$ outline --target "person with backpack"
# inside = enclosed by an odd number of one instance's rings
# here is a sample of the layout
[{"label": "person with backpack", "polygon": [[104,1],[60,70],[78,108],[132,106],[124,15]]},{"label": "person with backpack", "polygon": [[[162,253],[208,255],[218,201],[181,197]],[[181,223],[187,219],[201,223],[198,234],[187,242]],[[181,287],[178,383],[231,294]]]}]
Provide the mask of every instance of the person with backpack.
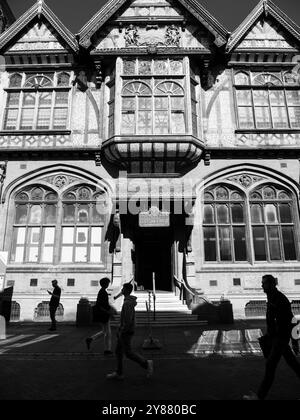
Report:
[{"label": "person with backpack", "polygon": [[104,336],[104,347],[105,345],[104,354],[109,355],[113,354],[111,349],[112,345],[110,320],[114,311],[109,302],[109,297],[107,291],[107,289],[110,283],[110,278],[102,278],[100,281],[100,285],[101,287],[98,294],[96,303],[93,309],[93,317],[94,322],[100,322],[102,326],[102,330],[91,336],[86,338],[86,346],[89,351],[92,343],[103,336]]}]

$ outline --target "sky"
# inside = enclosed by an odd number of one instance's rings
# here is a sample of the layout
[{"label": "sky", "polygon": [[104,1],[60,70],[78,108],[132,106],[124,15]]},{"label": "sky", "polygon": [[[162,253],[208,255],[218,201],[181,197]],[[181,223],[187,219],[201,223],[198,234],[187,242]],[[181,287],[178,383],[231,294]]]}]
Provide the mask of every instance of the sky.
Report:
[{"label": "sky", "polygon": [[[74,33],[78,33],[82,26],[84,26],[88,21],[108,0],[45,0],[48,5],[64,24],[64,25]],[[210,13],[221,22],[230,33],[240,24],[256,5],[259,0],[198,0]],[[299,0],[274,0],[274,2],[300,26],[300,4]],[[35,0],[7,0],[16,18],[19,17],[35,3]]]}]

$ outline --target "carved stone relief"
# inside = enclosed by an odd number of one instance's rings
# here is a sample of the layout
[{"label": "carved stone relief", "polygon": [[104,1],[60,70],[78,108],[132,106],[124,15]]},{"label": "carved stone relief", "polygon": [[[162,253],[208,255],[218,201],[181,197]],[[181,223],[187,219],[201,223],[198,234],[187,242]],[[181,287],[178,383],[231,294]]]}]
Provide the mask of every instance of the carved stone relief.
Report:
[{"label": "carved stone relief", "polygon": [[96,50],[145,47],[165,47],[176,48],[180,47],[187,48],[209,48],[211,42],[204,31],[193,25],[187,25],[187,26],[175,24],[164,25],[153,23],[145,23],[139,26],[131,24],[126,27],[118,27],[110,28],[106,27],[102,32],[96,45]]},{"label": "carved stone relief", "polygon": [[247,133],[243,134],[238,134],[236,141],[236,146],[254,147],[261,146],[284,146],[289,147],[287,146],[293,147],[300,145],[300,134],[296,133],[284,133],[280,134],[270,133]]},{"label": "carved stone relief", "polygon": [[58,175],[49,176],[41,179],[41,181],[43,181],[55,186],[56,188],[61,189],[68,185],[69,185],[75,182],[81,181],[84,182],[81,179],[76,177],[62,174],[58,174]]},{"label": "carved stone relief", "polygon": [[5,15],[1,6],[0,7],[0,34],[1,34],[7,29],[8,25],[7,19]]},{"label": "carved stone relief", "polygon": [[132,24],[127,28],[126,28],[124,36],[125,42],[125,46],[128,47],[134,47],[139,46],[139,39],[138,28]]},{"label": "carved stone relief", "polygon": [[179,47],[180,45],[181,36],[179,28],[174,25],[172,25],[166,29],[166,45],[169,46],[175,46]]},{"label": "carved stone relief", "polygon": [[234,182],[241,185],[245,188],[248,188],[254,184],[264,179],[263,177],[251,175],[252,174],[242,173],[244,174],[239,174],[226,179],[229,180],[227,181]]}]

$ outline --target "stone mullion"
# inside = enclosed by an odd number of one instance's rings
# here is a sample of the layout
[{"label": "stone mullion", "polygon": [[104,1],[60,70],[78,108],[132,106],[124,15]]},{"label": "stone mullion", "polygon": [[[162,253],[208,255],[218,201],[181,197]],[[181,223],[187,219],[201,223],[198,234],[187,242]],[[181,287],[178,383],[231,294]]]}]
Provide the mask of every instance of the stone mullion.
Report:
[{"label": "stone mullion", "polygon": [[245,206],[246,227],[246,238],[247,254],[249,254],[249,261],[252,266],[254,265],[255,261],[255,256],[254,243],[252,227],[251,212],[250,208],[251,204],[250,200],[249,202],[249,197],[250,196],[246,197]]},{"label": "stone mullion", "polygon": [[52,93],[51,103],[50,118],[50,128],[53,129],[54,127],[54,117],[55,109],[56,99],[56,95],[57,91],[53,90]]},{"label": "stone mullion", "polygon": [[121,132],[122,109],[122,79],[121,74],[122,64],[122,60],[121,58],[117,58],[116,63],[116,67],[115,88],[115,134],[120,136]]},{"label": "stone mullion", "polygon": [[60,258],[62,239],[62,230],[63,210],[63,203],[60,201],[56,204],[57,208],[57,218],[56,227],[55,225],[56,232],[54,242],[54,244],[53,265],[58,265],[60,262]]},{"label": "stone mullion", "polygon": [[192,123],[192,115],[191,100],[192,102],[191,95],[191,82],[190,65],[189,60],[186,56],[183,61],[184,65],[184,81],[183,85],[185,89],[185,102],[186,106],[185,117],[185,129],[187,134],[193,134]]}]

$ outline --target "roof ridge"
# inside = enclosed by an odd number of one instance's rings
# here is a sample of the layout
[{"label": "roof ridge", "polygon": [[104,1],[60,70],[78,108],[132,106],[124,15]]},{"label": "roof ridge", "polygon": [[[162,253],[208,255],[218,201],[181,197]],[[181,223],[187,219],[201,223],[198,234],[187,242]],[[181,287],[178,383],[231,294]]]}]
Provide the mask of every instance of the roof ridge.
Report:
[{"label": "roof ridge", "polygon": [[300,42],[300,27],[284,12],[271,0],[260,0],[258,4],[255,7],[246,17],[242,22],[232,33],[229,39],[227,46],[227,51],[231,51],[241,40],[247,32],[255,23],[264,12],[266,17],[269,15],[273,16],[286,30],[293,34],[296,39]]},{"label": "roof ridge", "polygon": [[74,51],[78,51],[78,47],[75,39],[75,35],[67,28],[52,10],[45,2],[44,0],[38,0],[35,4],[23,14],[0,36],[0,48],[2,48],[14,37],[30,22],[37,16],[40,20],[42,15],[45,17],[57,32]]},{"label": "roof ridge", "polygon": [[[96,32],[124,5],[129,0],[110,0],[105,4],[104,4],[96,14],[80,29],[79,34],[82,42],[84,46],[89,46],[88,37],[92,36],[92,34]],[[195,0],[176,0],[199,20],[205,27],[213,33],[216,39],[221,38],[224,45],[227,41],[229,32],[214,16]]]}]

